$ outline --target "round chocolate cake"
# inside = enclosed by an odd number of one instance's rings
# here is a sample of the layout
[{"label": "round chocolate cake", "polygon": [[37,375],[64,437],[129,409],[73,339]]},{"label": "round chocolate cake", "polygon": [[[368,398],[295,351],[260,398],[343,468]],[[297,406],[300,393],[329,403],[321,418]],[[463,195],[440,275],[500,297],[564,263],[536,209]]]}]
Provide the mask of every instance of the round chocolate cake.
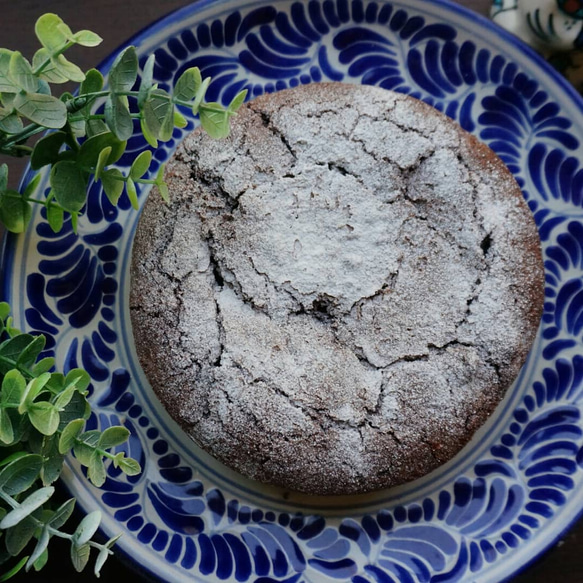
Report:
[{"label": "round chocolate cake", "polygon": [[166,171],[172,202],[166,205],[154,191],[145,205],[134,240],[130,305],[137,352],[147,378],[167,410],[198,445],[222,462],[250,478],[310,494],[352,494],[393,486],[423,476],[455,455],[495,409],[522,366],[536,334],[543,300],[543,270],[537,230],[516,182],[495,154],[447,117],[415,99],[370,86],[327,83],[303,86],[254,99],[241,109],[228,139],[215,142],[199,130],[186,138]]}]

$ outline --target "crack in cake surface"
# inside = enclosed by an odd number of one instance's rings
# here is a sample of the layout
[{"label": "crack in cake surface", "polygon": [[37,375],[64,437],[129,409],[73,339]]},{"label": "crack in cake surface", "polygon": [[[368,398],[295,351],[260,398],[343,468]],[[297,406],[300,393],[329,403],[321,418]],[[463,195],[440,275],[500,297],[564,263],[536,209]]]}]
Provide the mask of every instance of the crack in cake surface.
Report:
[{"label": "crack in cake surface", "polygon": [[[483,150],[456,128],[427,113],[428,107],[371,87],[364,98],[358,89],[344,87],[331,97],[316,88],[304,89],[304,98],[273,96],[252,102],[242,113],[227,143],[212,142],[199,133],[187,139],[169,170],[173,193],[174,218],[165,246],[141,239],[141,257],[134,256],[133,279],[154,268],[167,275],[173,286],[180,315],[176,333],[193,366],[182,375],[179,389],[162,385],[163,374],[145,365],[146,374],[163,400],[181,401],[169,409],[203,448],[250,477],[313,493],[345,493],[375,489],[418,477],[451,457],[491,412],[523,361],[537,326],[536,318],[524,318],[528,307],[510,302],[514,286],[527,286],[536,297],[541,271],[536,261],[523,260],[515,248],[517,241],[528,245],[536,256],[538,245],[533,225],[525,221],[524,204],[501,164],[479,158]],[[137,338],[147,332],[144,283],[132,288],[132,317]],[[144,231],[167,211],[149,200],[142,219]],[[505,285],[489,283],[517,263],[529,273],[511,275]],[[500,197],[499,187],[515,189],[511,197]],[[500,303],[508,311],[501,322]],[[413,460],[420,443],[423,452]]]}]

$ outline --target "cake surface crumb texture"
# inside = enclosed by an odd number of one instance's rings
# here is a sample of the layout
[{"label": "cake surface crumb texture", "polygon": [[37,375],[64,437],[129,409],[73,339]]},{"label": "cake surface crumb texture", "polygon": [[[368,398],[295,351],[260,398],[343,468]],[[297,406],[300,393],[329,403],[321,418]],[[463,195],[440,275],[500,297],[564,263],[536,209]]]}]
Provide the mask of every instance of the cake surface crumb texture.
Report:
[{"label": "cake surface crumb texture", "polygon": [[131,273],[130,308],[138,356],[148,380],[169,413],[204,450],[247,477],[309,494],[355,494],[392,486],[423,476],[457,454],[494,410],[522,367],[537,331],[542,305],[544,277],[537,229],[516,182],[492,151],[439,112],[417,100],[373,87],[322,82],[263,96],[243,105],[226,140],[214,141],[198,130],[186,138],[166,169],[171,201],[166,205],[154,191],[148,198],[136,232]]}]

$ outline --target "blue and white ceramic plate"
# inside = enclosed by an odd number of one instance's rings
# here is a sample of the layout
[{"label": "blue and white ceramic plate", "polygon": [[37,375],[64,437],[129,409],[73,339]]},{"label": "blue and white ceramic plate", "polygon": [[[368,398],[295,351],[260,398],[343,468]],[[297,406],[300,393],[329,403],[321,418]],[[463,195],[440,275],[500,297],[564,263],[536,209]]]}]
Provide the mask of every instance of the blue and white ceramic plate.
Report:
[{"label": "blue and white ceramic plate", "polygon": [[[161,408],[142,373],[134,352],[128,314],[128,265],[137,216],[122,199],[119,209],[111,207],[98,185],[91,186],[88,206],[77,236],[68,227],[55,236],[38,214],[25,236],[9,238],[4,253],[5,295],[20,318],[16,325],[48,335],[47,353],[55,356],[62,370],[81,365],[92,374],[93,426],[124,423],[133,433],[127,451],[141,462],[145,472],[129,479],[111,467],[102,489],[91,487],[74,460],[70,460],[64,479],[85,510],[101,509],[106,533],[124,532],[118,548],[151,573],[167,581],[330,581],[375,582],[502,581],[547,549],[583,509],[583,106],[575,92],[530,50],[482,18],[444,1],[282,0],[201,1],[166,17],[133,39],[144,62],[148,53],[156,53],[155,76],[162,86],[169,87],[185,68],[198,64],[204,76],[213,76],[208,99],[228,102],[241,88],[248,88],[250,97],[301,84],[329,80],[377,85],[416,96],[437,107],[492,147],[514,173],[534,214],[544,251],[547,286],[543,320],[532,353],[517,382],[486,427],[455,459],[427,477],[396,489],[347,498],[313,498],[266,487],[235,475],[197,449]],[[153,153],[157,164],[166,161],[195,122]],[[130,153],[118,163],[122,166],[147,145],[137,134],[130,142]]]}]

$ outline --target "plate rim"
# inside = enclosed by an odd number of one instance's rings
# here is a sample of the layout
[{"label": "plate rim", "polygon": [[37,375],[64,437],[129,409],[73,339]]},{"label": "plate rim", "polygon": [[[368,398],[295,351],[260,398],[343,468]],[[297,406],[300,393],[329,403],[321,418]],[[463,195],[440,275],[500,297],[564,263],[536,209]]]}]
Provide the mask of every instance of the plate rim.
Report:
[{"label": "plate rim", "polygon": [[[452,0],[423,0],[424,4],[432,5],[444,10],[445,21],[451,23],[446,12],[460,15],[466,20],[480,25],[513,47],[535,65],[534,69],[541,69],[557,84],[557,92],[565,94],[583,114],[583,98],[568,81],[537,52],[518,37],[483,15]],[[177,8],[147,24],[120,44],[95,66],[101,71],[108,68],[121,50],[129,45],[138,46],[158,31],[162,30],[185,15],[190,19],[208,7],[224,5],[226,9],[233,0],[196,0]],[[0,300],[11,302],[10,284],[13,274],[16,242],[19,235],[5,231],[0,246],[0,272],[2,279],[0,286]],[[583,503],[578,512],[567,520],[565,525],[556,535],[545,541],[540,550],[506,576],[501,581],[509,581],[526,570],[534,564],[563,538],[583,516]],[[164,581],[160,576],[131,558],[130,553],[119,545],[116,549],[116,557],[137,574],[146,574],[155,580]],[[23,173],[19,185],[21,189],[27,184],[35,173],[28,164]],[[60,484],[70,495],[75,495],[69,483],[61,479]],[[272,0],[257,0],[248,3],[255,5],[262,2],[268,5]],[[193,581],[211,581],[208,577],[201,579],[193,573]],[[274,0],[274,4],[292,2],[291,0]],[[83,514],[89,510],[80,503]],[[365,4],[375,0],[362,0]],[[391,4],[391,0],[385,2]],[[234,8],[241,2],[237,2]]]}]

